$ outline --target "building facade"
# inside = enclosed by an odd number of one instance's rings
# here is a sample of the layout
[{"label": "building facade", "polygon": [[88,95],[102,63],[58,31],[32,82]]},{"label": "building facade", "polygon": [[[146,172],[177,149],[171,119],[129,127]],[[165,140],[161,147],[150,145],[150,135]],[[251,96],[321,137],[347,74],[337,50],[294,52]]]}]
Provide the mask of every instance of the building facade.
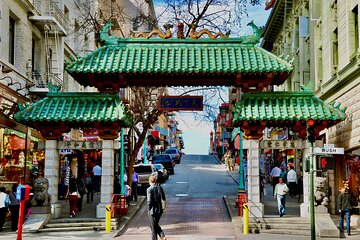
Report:
[{"label": "building facade", "polygon": [[[315,92],[316,96],[327,102],[336,102],[347,108],[346,112],[347,116],[346,120],[319,133],[317,142],[321,148],[325,144],[332,144],[336,147],[345,149],[345,155],[333,155],[335,162],[334,170],[327,171],[329,175],[330,197],[329,213],[336,213],[336,194],[344,187],[344,181],[349,181],[351,190],[355,196],[359,197],[360,170],[359,166],[360,130],[359,120],[360,106],[358,102],[358,94],[360,90],[360,70],[358,66],[359,56],[359,23],[358,8],[360,1],[354,0],[343,1],[311,0],[292,1],[278,0],[273,6],[264,32],[262,46],[278,55],[283,55],[289,59],[293,59],[294,69],[291,75],[283,86],[273,88],[279,91],[298,91],[302,85]],[[304,173],[304,180],[308,174]]]}]

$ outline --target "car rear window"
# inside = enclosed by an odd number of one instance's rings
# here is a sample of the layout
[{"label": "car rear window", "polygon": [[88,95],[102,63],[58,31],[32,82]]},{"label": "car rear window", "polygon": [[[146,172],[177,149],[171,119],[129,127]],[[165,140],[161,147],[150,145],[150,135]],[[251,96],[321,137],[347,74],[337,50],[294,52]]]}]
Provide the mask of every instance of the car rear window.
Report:
[{"label": "car rear window", "polygon": [[155,169],[157,170],[161,170],[162,168],[162,166],[157,164],[154,164]]},{"label": "car rear window", "polygon": [[174,154],[178,153],[177,152],[176,150],[166,150],[165,153]]},{"label": "car rear window", "polygon": [[137,166],[135,167],[134,168],[136,173],[147,173],[151,172],[150,173],[152,172],[152,168],[149,166]]},{"label": "car rear window", "polygon": [[158,160],[169,160],[172,158],[168,155],[157,155],[153,160],[153,161]]}]

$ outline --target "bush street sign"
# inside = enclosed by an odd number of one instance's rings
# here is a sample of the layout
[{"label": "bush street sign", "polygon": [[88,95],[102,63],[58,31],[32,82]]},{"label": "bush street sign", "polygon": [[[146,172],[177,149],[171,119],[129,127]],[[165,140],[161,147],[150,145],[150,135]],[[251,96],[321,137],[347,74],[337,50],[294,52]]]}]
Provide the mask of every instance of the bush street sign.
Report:
[{"label": "bush street sign", "polygon": [[328,148],[322,147],[324,148],[315,147],[314,149],[314,153],[317,154],[344,154],[344,148]]},{"label": "bush street sign", "polygon": [[203,109],[203,96],[160,96],[158,102],[158,106],[159,110],[166,110],[175,111],[179,110],[184,111],[184,110],[191,111],[202,111]]}]

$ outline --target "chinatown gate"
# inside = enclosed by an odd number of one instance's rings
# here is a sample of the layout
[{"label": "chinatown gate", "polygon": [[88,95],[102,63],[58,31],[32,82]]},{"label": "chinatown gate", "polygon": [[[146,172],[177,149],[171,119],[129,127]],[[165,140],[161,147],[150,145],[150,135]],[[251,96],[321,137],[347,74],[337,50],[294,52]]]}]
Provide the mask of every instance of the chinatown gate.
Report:
[{"label": "chinatown gate", "polygon": [[[15,114],[16,120],[40,131],[46,140],[45,177],[49,179],[50,186],[49,193],[53,196],[52,201],[53,211],[59,207],[57,198],[59,165],[56,161],[58,154],[58,145],[63,133],[67,133],[72,128],[97,128],[102,141],[103,161],[103,170],[100,202],[97,208],[97,218],[103,218],[105,214],[105,205],[109,204],[113,193],[114,157],[114,139],[118,138],[121,128],[131,125],[131,116],[127,113],[117,94],[121,88],[132,86],[234,86],[243,92],[241,100],[235,106],[233,125],[241,128],[244,137],[243,148],[249,149],[248,174],[249,178],[248,199],[251,213],[259,217],[263,216],[263,207],[260,202],[259,169],[259,141],[265,127],[286,126],[299,133],[301,139],[306,139],[306,121],[310,118],[315,120],[317,133],[345,119],[345,113],[337,108],[319,99],[311,92],[262,92],[267,86],[283,84],[293,68],[291,64],[258,46],[260,38],[259,29],[251,21],[250,25],[253,29],[254,35],[237,38],[230,38],[222,34],[212,35],[207,29],[197,33],[195,29],[191,29],[189,38],[184,38],[183,29],[180,23],[176,38],[168,28],[166,35],[157,29],[147,35],[142,33],[128,38],[120,38],[108,35],[110,23],[104,27],[100,36],[102,47],[67,64],[66,70],[82,85],[96,87],[101,93],[73,93],[50,91],[48,96]],[[243,182],[243,172],[240,171],[240,182]],[[244,188],[240,183],[239,192],[243,192]],[[158,38],[149,38],[153,35],[158,35]],[[54,212],[52,217],[59,217]],[[208,37],[200,37],[205,33]]]}]

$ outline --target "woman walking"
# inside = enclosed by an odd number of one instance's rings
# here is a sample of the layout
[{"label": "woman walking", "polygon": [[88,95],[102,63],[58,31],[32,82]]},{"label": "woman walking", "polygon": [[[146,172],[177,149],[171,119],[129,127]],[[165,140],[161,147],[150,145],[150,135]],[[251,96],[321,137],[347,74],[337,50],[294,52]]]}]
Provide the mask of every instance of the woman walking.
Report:
[{"label": "woman walking", "polygon": [[78,195],[80,196],[78,192],[76,181],[75,177],[73,176],[70,178],[69,185],[66,197],[69,201],[69,202],[70,217],[75,217],[76,215],[77,202],[78,200]]}]

